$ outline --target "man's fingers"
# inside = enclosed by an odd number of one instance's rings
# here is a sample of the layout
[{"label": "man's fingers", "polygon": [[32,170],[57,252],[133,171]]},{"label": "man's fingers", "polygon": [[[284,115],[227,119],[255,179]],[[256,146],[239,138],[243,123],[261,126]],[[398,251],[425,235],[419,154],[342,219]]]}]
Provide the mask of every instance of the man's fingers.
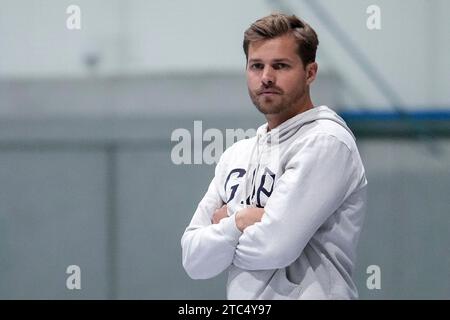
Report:
[{"label": "man's fingers", "polygon": [[228,217],[227,206],[225,203],[221,208],[215,210],[211,220],[213,224],[216,224],[220,222],[220,220],[226,217]]}]

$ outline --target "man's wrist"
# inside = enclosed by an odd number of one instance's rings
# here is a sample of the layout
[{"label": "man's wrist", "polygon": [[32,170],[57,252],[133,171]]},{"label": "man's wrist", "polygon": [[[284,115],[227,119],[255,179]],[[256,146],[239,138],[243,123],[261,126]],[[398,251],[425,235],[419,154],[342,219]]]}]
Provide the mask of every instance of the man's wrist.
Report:
[{"label": "man's wrist", "polygon": [[244,228],[245,228],[242,224],[241,214],[240,213],[242,212],[238,211],[234,214],[234,215],[236,227],[240,230],[239,231],[243,232]]}]

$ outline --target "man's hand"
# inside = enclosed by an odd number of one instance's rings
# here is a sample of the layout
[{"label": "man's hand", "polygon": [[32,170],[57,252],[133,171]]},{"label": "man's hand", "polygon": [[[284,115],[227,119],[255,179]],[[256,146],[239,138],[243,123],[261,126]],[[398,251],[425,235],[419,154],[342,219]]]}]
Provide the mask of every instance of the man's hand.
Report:
[{"label": "man's hand", "polygon": [[264,213],[264,208],[260,208],[253,207],[249,208],[245,208],[235,213],[236,225],[241,232],[243,232],[248,226],[252,225],[257,222],[261,221],[261,219]]},{"label": "man's hand", "polygon": [[220,208],[215,210],[215,211],[212,218],[212,223],[215,224],[219,223],[221,219],[228,217],[227,209],[227,205],[225,204]]}]

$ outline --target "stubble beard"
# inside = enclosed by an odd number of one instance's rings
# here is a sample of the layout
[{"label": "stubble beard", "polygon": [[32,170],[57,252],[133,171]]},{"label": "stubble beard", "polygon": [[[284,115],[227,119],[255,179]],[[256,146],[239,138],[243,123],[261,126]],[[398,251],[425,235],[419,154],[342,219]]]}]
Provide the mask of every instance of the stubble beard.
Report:
[{"label": "stubble beard", "polygon": [[[283,92],[281,95],[273,97],[265,97],[257,94],[248,89],[249,94],[252,101],[255,106],[262,114],[266,115],[279,114],[291,109],[295,107],[302,99],[305,94],[305,90],[299,90],[295,92],[295,95],[291,96],[286,96]],[[280,102],[274,102],[277,98]]]}]

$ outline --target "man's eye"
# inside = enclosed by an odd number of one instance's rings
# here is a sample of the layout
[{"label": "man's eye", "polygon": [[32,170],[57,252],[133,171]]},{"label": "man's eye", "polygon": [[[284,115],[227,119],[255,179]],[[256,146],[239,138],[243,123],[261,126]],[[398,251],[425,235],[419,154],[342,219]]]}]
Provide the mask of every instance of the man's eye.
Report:
[{"label": "man's eye", "polygon": [[263,65],[260,63],[255,63],[257,64],[252,64],[251,67],[251,69],[258,70],[259,70],[263,69]]},{"label": "man's eye", "polygon": [[281,69],[285,69],[289,67],[287,64],[283,63],[277,63],[272,67],[275,67],[273,68],[277,70]]}]

